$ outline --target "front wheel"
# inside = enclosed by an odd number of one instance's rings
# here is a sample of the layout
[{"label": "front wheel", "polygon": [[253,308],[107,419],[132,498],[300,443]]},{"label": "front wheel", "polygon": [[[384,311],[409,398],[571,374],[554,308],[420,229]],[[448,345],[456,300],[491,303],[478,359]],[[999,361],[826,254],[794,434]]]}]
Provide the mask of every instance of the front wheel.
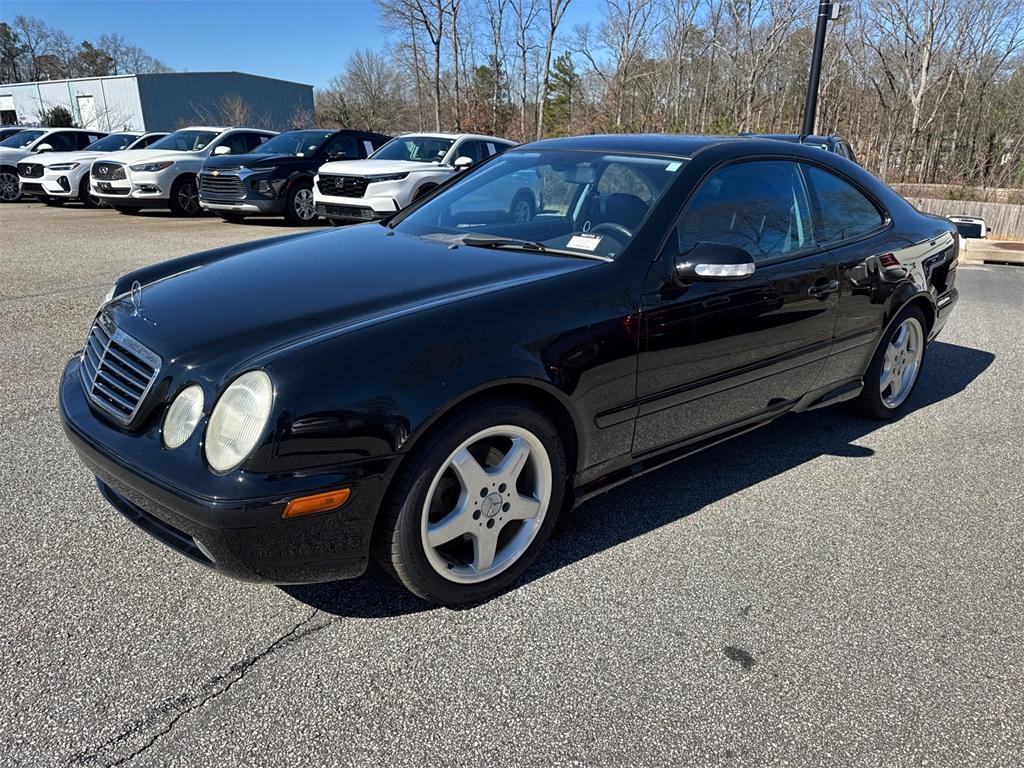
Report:
[{"label": "front wheel", "polygon": [[90,175],[86,174],[83,178],[80,184],[78,198],[81,203],[87,208],[94,208],[105,207],[106,203],[100,198],[91,193],[90,182]]},{"label": "front wheel", "polygon": [[438,605],[455,606],[477,603],[495,595],[515,581],[533,562],[555,525],[565,490],[566,467],[562,440],[550,420],[527,404],[514,401],[481,401],[435,428],[406,459],[382,510],[375,542],[375,554],[385,568],[413,593]]},{"label": "front wheel", "polygon": [[198,216],[201,212],[198,187],[195,177],[191,176],[183,176],[174,182],[171,189],[170,206],[172,213],[177,216]]},{"label": "front wheel", "polygon": [[866,372],[864,388],[852,404],[860,413],[871,418],[883,420],[893,418],[905,410],[907,403],[919,380],[927,349],[927,322],[923,312],[918,307],[912,306],[904,309],[895,319],[875,354]]},{"label": "front wheel", "polygon": [[311,182],[305,181],[300,181],[293,184],[287,195],[284,214],[288,223],[294,226],[303,226],[313,224],[317,219],[317,214],[314,202],[313,191]]},{"label": "front wheel", "polygon": [[16,173],[4,170],[0,172],[0,202],[5,203],[17,201],[20,197],[20,182]]}]

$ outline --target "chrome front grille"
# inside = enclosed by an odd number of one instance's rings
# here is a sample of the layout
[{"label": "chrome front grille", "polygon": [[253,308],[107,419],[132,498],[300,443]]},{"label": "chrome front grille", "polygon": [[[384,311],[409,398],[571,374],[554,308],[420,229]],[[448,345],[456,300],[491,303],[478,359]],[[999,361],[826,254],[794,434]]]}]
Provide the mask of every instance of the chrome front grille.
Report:
[{"label": "chrome front grille", "polygon": [[38,178],[43,176],[44,172],[44,167],[42,164],[34,163],[18,163],[17,168],[19,176],[23,178]]},{"label": "chrome front grille", "polygon": [[92,402],[121,424],[129,424],[137,414],[142,403],[155,382],[161,366],[161,357],[114,326],[109,320],[101,316],[93,325],[82,353],[81,373],[83,385]]},{"label": "chrome front grille", "polygon": [[125,167],[119,163],[107,162],[94,162],[90,171],[92,178],[103,181],[120,180],[126,179]]},{"label": "chrome front grille", "polygon": [[199,177],[199,189],[202,196],[209,197],[240,199],[245,197],[246,191],[243,183],[239,176],[220,173],[216,175],[204,171]]},{"label": "chrome front grille", "polygon": [[363,177],[326,175],[320,174],[318,182],[318,188],[323,195],[356,198],[363,198],[370,180]]}]

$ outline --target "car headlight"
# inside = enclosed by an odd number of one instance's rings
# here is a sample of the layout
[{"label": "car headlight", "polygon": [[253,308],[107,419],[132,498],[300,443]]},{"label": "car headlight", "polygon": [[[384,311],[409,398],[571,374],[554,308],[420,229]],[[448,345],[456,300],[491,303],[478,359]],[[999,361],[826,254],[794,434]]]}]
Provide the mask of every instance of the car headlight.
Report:
[{"label": "car headlight", "polygon": [[367,180],[371,183],[400,180],[404,179],[410,174],[406,172],[402,173],[366,176]]},{"label": "car headlight", "polygon": [[81,164],[77,162],[71,162],[67,163],[56,164],[49,166],[48,165],[48,169],[54,171],[68,171],[73,170]]},{"label": "car headlight", "polygon": [[204,397],[202,388],[198,385],[191,385],[178,394],[168,410],[164,420],[162,437],[164,445],[168,448],[173,449],[178,448],[187,441],[194,431],[203,414]]},{"label": "car headlight", "polygon": [[269,377],[264,371],[254,370],[243,374],[235,379],[222,394],[214,407],[206,432],[205,453],[208,462],[215,471],[226,472],[236,467],[244,461],[255,447],[263,432],[270,414],[273,397],[273,387]]},{"label": "car headlight", "polygon": [[161,161],[157,162],[143,163],[129,166],[132,171],[139,172],[157,172],[168,168],[174,164],[173,161]]}]

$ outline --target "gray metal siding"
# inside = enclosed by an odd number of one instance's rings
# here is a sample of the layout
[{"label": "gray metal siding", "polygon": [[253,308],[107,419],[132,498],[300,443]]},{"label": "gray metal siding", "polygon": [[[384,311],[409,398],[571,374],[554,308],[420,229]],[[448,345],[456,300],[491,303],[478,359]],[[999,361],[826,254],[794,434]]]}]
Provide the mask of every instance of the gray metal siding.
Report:
[{"label": "gray metal siding", "polygon": [[82,117],[79,107],[79,96],[93,96],[95,107],[95,123],[83,126],[105,131],[145,129],[135,78],[131,75],[118,77],[89,78],[8,85],[0,85],[0,96],[11,96],[14,100],[18,123],[26,124],[38,124],[41,110],[61,106],[69,110],[77,122],[81,125]]},{"label": "gray metal siding", "polygon": [[226,120],[221,114],[221,105],[224,99],[231,96],[239,96],[246,102],[255,118],[253,127],[263,127],[281,130],[289,128],[297,111],[303,110],[313,114],[313,86],[234,72],[220,73],[165,73],[137,75],[142,110],[146,130],[172,130],[191,124],[223,124]]}]

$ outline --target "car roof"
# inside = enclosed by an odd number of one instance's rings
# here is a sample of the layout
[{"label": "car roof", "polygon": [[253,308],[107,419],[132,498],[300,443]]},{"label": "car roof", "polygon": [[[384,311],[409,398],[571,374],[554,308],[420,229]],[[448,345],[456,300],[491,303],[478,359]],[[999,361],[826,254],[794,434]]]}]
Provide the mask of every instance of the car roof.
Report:
[{"label": "car roof", "polygon": [[795,134],[767,134],[741,133],[740,136],[751,138],[763,138],[784,141],[804,143],[828,143],[841,141],[846,143],[846,140],[835,134],[825,135],[809,134],[811,135]]},{"label": "car roof", "polygon": [[497,141],[512,144],[516,143],[509,139],[498,137],[478,134],[466,133],[423,132],[418,131],[401,134],[397,138],[411,137],[415,136],[429,138],[436,138],[451,139],[455,140],[469,138],[490,141]]},{"label": "car roof", "polygon": [[572,149],[656,154],[683,157],[690,157],[709,146],[746,140],[746,137],[728,136],[645,134],[601,134],[582,136],[546,139],[519,146],[517,149]]}]

